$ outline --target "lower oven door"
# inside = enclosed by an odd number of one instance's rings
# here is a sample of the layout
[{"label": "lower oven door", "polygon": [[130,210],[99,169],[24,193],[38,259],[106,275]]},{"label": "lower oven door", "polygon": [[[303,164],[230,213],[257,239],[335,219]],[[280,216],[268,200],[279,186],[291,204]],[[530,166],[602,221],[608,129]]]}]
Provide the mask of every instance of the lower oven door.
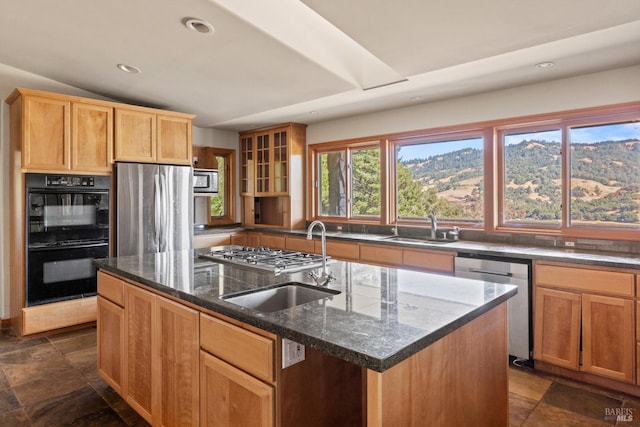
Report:
[{"label": "lower oven door", "polygon": [[107,242],[103,244],[83,246],[28,249],[27,260],[26,307],[30,306],[96,295],[97,291],[96,269],[92,263],[93,259],[100,258],[105,258],[109,256],[109,246]]}]

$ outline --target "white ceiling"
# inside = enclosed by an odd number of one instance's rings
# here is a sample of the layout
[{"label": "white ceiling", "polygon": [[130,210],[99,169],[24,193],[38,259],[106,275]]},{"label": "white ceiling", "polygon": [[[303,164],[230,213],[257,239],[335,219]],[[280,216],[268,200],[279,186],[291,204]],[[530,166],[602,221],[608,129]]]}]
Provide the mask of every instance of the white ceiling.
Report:
[{"label": "white ceiling", "polygon": [[[315,0],[119,0],[102,1],[0,0],[0,63],[11,66],[117,100],[197,114],[196,126],[238,130],[288,121],[308,123],[430,101],[640,64],[640,0],[485,0],[359,0],[339,1]],[[210,36],[187,30],[181,22],[191,16],[210,22],[216,30]],[[125,74],[115,67],[120,62],[141,68],[142,74]],[[555,61],[555,67],[539,69],[534,64],[545,61]]]}]

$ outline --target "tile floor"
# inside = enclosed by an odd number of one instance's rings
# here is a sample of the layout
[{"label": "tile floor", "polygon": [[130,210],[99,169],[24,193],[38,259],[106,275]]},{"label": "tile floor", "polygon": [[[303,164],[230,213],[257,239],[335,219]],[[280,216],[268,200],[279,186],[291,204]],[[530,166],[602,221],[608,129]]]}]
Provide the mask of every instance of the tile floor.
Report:
[{"label": "tile floor", "polygon": [[[96,332],[94,326],[74,331],[33,338],[17,338],[10,328],[0,329],[0,427],[24,426],[149,426],[96,374]],[[536,427],[607,426],[640,426],[640,399],[623,394],[536,372],[526,367],[512,367],[509,372],[510,378],[510,426]],[[632,421],[616,420],[616,414],[631,415]]]}]

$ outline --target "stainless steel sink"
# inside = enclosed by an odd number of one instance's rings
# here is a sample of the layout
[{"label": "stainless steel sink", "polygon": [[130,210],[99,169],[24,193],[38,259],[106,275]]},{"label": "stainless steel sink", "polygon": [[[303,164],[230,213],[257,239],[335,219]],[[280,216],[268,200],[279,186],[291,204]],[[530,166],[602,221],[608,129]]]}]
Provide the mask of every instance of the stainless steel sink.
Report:
[{"label": "stainless steel sink", "polygon": [[445,239],[439,238],[441,239],[421,238],[416,238],[397,236],[391,236],[383,239],[383,240],[399,242],[401,243],[403,242],[426,243],[445,244],[455,242],[455,240]]},{"label": "stainless steel sink", "polygon": [[221,297],[226,301],[261,312],[273,312],[289,308],[339,294],[340,291],[315,287],[298,283],[289,283],[273,288],[263,289],[239,295],[231,295],[227,297]]}]

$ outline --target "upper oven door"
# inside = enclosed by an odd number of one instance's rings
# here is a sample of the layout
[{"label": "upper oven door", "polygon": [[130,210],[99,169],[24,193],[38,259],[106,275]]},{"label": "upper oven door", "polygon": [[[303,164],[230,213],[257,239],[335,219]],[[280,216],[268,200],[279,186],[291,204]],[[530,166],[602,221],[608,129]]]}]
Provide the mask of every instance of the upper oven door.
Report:
[{"label": "upper oven door", "polygon": [[70,189],[64,190],[32,189],[27,191],[26,203],[27,237],[29,245],[40,245],[53,242],[66,241],[102,240],[107,242],[109,238],[109,192],[105,190],[88,190]]}]

